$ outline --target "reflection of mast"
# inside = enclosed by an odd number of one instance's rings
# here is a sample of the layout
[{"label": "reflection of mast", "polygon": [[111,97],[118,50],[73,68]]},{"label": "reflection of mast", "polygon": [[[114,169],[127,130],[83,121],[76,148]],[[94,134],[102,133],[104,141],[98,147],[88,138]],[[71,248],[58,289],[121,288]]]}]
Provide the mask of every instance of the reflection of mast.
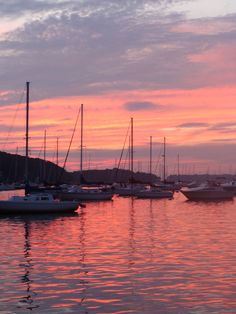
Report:
[{"label": "reflection of mast", "polygon": [[129,233],[129,245],[130,249],[129,260],[129,264],[131,267],[134,263],[134,256],[133,256],[135,252],[135,216],[134,203],[134,199],[132,198],[130,198],[130,216]]},{"label": "reflection of mast", "polygon": [[35,292],[31,291],[31,285],[32,281],[30,278],[30,271],[33,267],[30,251],[31,251],[31,247],[29,238],[30,236],[30,226],[29,224],[26,220],[24,224],[25,233],[24,238],[25,236],[24,252],[25,262],[26,263],[19,265],[24,267],[24,274],[21,279],[22,283],[24,283],[25,284],[27,293],[25,297],[24,297],[20,300],[20,304],[25,307],[25,305],[28,310],[32,310],[39,307],[38,305],[34,305],[33,302],[34,304],[33,296],[37,295]]},{"label": "reflection of mast", "polygon": [[154,200],[150,199],[150,212],[149,210],[150,216],[149,224],[148,228],[150,241],[150,250],[149,255],[150,253],[150,258],[153,258],[153,250],[155,246],[154,233],[155,227],[153,211],[153,201]]},{"label": "reflection of mast", "polygon": [[80,281],[81,284],[83,288],[81,292],[81,298],[80,305],[82,306],[86,298],[86,292],[88,288],[87,285],[88,282],[87,279],[88,272],[86,268],[85,259],[86,253],[85,244],[86,238],[85,229],[86,215],[83,210],[84,210],[82,207],[81,211],[80,220],[80,233],[79,237],[80,249],[81,254],[80,255],[80,262],[82,266],[83,270],[81,273],[82,277],[83,276]]}]

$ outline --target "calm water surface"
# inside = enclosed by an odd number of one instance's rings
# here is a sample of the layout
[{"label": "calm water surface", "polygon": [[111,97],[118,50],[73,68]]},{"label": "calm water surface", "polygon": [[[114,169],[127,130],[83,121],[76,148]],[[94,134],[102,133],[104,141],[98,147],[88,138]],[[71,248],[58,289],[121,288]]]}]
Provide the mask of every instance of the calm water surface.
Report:
[{"label": "calm water surface", "polygon": [[[191,313],[195,314],[214,313],[236,313],[236,201],[201,203],[187,202],[181,194],[177,193],[173,200],[133,200],[129,198],[116,198],[111,202],[88,203],[81,213],[71,215],[0,217],[0,236],[1,240],[0,251],[0,314],[21,313],[86,313],[90,314],[113,313],[169,313],[174,314]],[[1,193],[0,198],[6,197],[7,193]]]}]

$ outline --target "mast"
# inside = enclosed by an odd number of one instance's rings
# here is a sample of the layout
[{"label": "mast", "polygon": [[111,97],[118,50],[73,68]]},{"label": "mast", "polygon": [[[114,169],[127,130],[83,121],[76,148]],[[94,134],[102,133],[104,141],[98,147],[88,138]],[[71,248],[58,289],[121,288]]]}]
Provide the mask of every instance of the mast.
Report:
[{"label": "mast", "polygon": [[81,146],[80,153],[80,184],[82,183],[83,177],[83,104],[81,104],[81,137],[80,141],[81,139],[80,148]]},{"label": "mast", "polygon": [[46,139],[47,133],[46,135],[46,130],[44,130],[44,160],[43,173],[44,171],[43,176],[43,180],[46,181]]},{"label": "mast", "polygon": [[18,166],[18,145],[16,149],[15,162],[15,170],[14,177],[14,181],[17,182],[17,172],[18,168],[17,170]]},{"label": "mast", "polygon": [[69,154],[72,143],[76,129],[79,118],[80,112],[80,110],[79,110],[77,115],[76,120],[72,134],[69,145],[66,155],[63,166],[61,169],[59,179],[58,177],[58,181],[59,183],[62,178],[64,169],[65,169],[66,164]]},{"label": "mast", "polygon": [[150,167],[149,171],[150,175],[150,181],[151,183],[152,169],[152,136],[150,136],[150,162],[149,167]]},{"label": "mast", "polygon": [[133,118],[131,118],[131,135],[130,139],[131,149],[130,154],[131,152],[131,173],[132,187],[133,185],[133,157],[134,155],[133,152],[134,154],[133,149]]},{"label": "mast", "polygon": [[28,163],[29,143],[29,88],[30,82],[26,82],[26,140],[25,157],[25,195],[28,194],[29,180],[29,169]]},{"label": "mast", "polygon": [[55,180],[56,184],[58,180],[58,174],[59,158],[59,152],[58,154],[59,150],[59,137],[57,137],[56,140],[56,167],[57,165],[55,172]]},{"label": "mast", "polygon": [[59,143],[59,139],[57,136],[56,149],[56,163],[57,167],[59,163],[58,160],[58,155]]},{"label": "mast", "polygon": [[177,166],[177,171],[178,183],[180,180],[180,175],[179,162],[179,153],[177,156],[177,163],[178,161]]},{"label": "mast", "polygon": [[163,181],[165,184],[166,180],[166,139],[164,136],[164,145],[163,160]]},{"label": "mast", "polygon": [[129,159],[128,169],[130,172],[131,168],[131,148],[130,137],[129,135],[129,139],[128,154],[128,161]]}]

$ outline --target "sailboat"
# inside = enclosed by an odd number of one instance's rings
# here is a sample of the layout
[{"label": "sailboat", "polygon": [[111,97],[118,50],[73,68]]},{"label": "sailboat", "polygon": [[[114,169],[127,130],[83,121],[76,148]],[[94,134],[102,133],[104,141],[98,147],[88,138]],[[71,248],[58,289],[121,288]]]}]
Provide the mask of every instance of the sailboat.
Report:
[{"label": "sailboat", "polygon": [[69,200],[90,201],[111,200],[114,194],[112,190],[111,189],[103,188],[86,188],[82,187],[82,182],[84,181],[83,174],[83,104],[81,104],[81,136],[80,141],[81,139],[80,148],[80,185],[74,185],[65,189],[66,190],[60,191],[58,193],[58,197],[62,200],[66,201]]},{"label": "sailboat", "polygon": [[174,182],[171,182],[167,181],[166,174],[166,137],[164,137],[163,148],[163,156],[162,154],[163,160],[163,175],[162,173],[163,178],[162,182],[159,182],[154,185],[161,190],[172,191],[176,190],[177,187]]},{"label": "sailboat", "polygon": [[28,157],[29,143],[29,86],[30,82],[26,82],[26,136],[25,171],[25,196],[13,196],[7,200],[0,200],[0,214],[10,214],[15,213],[19,214],[28,213],[32,214],[37,213],[51,213],[72,212],[77,210],[79,206],[79,202],[73,201],[64,202],[57,200],[55,200],[51,194],[42,193],[36,194],[29,194],[29,168],[28,163],[29,155]]},{"label": "sailboat", "polygon": [[[150,184],[150,186],[146,187],[146,188],[136,192],[135,195],[138,198],[156,199],[163,198],[172,198],[173,196],[173,191],[163,190]],[[150,136],[150,178],[152,178],[152,136]]]},{"label": "sailboat", "polygon": [[129,153],[129,169],[131,174],[130,179],[129,178],[130,183],[117,184],[113,184],[114,192],[116,194],[120,196],[133,196],[137,193],[135,192],[138,191],[142,188],[143,188],[143,185],[141,184],[134,183],[134,138],[133,133],[134,135],[133,128],[133,119],[131,116],[130,125],[130,134]]}]

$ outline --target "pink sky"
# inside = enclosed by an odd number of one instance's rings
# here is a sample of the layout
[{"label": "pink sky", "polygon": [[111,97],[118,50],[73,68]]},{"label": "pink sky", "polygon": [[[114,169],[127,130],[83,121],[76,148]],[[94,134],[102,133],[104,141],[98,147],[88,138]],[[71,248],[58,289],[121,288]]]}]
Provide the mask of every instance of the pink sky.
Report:
[{"label": "pink sky", "polygon": [[[43,157],[42,149],[44,130],[47,130],[47,159],[55,161],[56,138],[59,137],[60,163],[62,164],[68,147],[79,106],[84,103],[84,136],[85,168],[113,168],[119,158],[131,116],[134,121],[135,170],[148,170],[149,154],[149,137],[153,136],[154,148],[154,164],[158,161],[162,148],[163,136],[167,138],[167,152],[169,172],[176,172],[177,153],[181,155],[182,172],[225,172],[236,172],[236,166],[234,166],[236,121],[235,116],[236,91],[235,34],[235,16],[236,8],[230,7],[231,11],[219,13],[221,3],[217,3],[217,14],[201,15],[188,18],[191,7],[180,0],[182,11],[167,0],[166,5],[146,6],[152,1],[142,1],[138,4],[128,1],[113,7],[114,1],[110,1],[109,10],[105,1],[95,5],[92,1],[82,2],[80,9],[75,2],[60,5],[56,1],[54,5],[45,0],[40,5],[33,0],[31,9],[27,9],[20,1],[16,0],[19,15],[14,27],[14,22],[17,6],[5,5],[0,12],[2,18],[0,36],[1,44],[0,65],[2,69],[0,92],[1,125],[0,130],[0,149],[15,154],[17,146],[19,153],[24,154],[25,114],[24,96],[22,97],[25,81],[30,80],[30,156],[35,157]],[[80,131],[78,126],[67,166],[67,170],[77,170],[79,166]],[[200,9],[201,1],[195,0],[192,7]]]}]

